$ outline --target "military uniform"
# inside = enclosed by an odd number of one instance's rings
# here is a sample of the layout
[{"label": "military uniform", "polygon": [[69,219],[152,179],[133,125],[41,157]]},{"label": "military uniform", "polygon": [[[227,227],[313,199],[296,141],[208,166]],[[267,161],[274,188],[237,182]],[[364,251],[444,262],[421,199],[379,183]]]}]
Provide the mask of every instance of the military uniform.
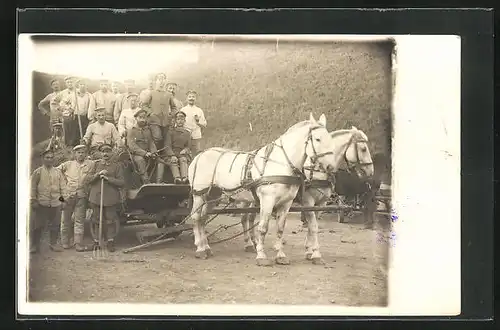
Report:
[{"label": "military uniform", "polygon": [[[132,155],[133,160],[137,166],[140,173],[139,173],[144,184],[149,183],[149,178],[147,174],[147,164],[145,158],[147,152],[153,153],[158,152],[152,136],[149,126],[146,125],[145,127],[136,126],[127,131],[127,145]],[[135,118],[139,114],[147,111],[144,110],[140,110],[135,114]]]},{"label": "military uniform", "polygon": [[[48,150],[50,149],[54,151],[67,148],[66,147],[66,142],[65,144],[64,134],[62,130],[63,126],[62,122],[56,122],[52,124],[52,135],[49,141],[48,145],[46,149]],[[61,135],[57,135],[56,133],[58,129],[61,129]]]},{"label": "military uniform", "polygon": [[[186,182],[187,178],[188,165],[191,159],[190,149],[191,151],[191,131],[184,127],[174,127],[169,131],[165,142],[166,150],[166,154],[171,160],[173,156],[175,156],[174,161],[170,161],[170,167],[173,176],[176,183],[182,182]],[[185,114],[179,111],[176,115],[181,115],[185,116]]]},{"label": "military uniform", "polygon": [[[50,246],[52,250],[59,252],[61,249],[57,243],[59,237],[61,208],[67,197],[66,181],[61,171],[54,167],[41,166],[33,172],[30,179],[31,183],[30,202],[31,206],[30,227],[30,252],[38,252],[43,231],[47,224],[49,225]],[[41,154],[42,157],[51,150],[44,150]]]},{"label": "military uniform", "polygon": [[[88,199],[93,212],[92,221],[99,223],[101,188],[101,181],[99,173],[104,170],[108,172],[106,175],[109,180],[104,180],[103,191],[103,234],[104,238],[108,241],[108,246],[113,246],[114,237],[116,236],[115,225],[116,221],[119,221],[117,212],[121,202],[120,188],[124,186],[125,182],[122,166],[119,163],[107,161],[101,159],[94,162],[94,166],[88,175],[86,181],[89,185],[89,195]],[[103,151],[106,148],[112,148],[111,145],[105,144],[100,146],[99,151]],[[96,240],[95,244],[99,243]]]},{"label": "military uniform", "polygon": [[[67,204],[64,210],[61,222],[61,242],[64,248],[69,248],[70,236],[74,236],[74,243],[78,252],[82,252],[86,249],[83,245],[84,225],[88,203],[88,187],[85,183],[87,176],[94,166],[94,162],[85,158],[81,163],[76,160],[68,161],[58,166],[58,167],[66,177],[67,183],[68,197]],[[73,152],[87,147],[83,145],[79,145],[73,148]],[[74,224],[71,218],[74,212]]]}]

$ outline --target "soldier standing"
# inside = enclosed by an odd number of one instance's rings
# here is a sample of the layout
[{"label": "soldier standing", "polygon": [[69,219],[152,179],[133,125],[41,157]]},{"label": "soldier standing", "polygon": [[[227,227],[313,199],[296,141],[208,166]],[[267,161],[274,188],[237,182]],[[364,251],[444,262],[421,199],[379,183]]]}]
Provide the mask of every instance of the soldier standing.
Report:
[{"label": "soldier standing", "polygon": [[[63,249],[68,249],[71,247],[70,242],[70,236],[74,236],[74,242],[77,252],[87,251],[87,247],[83,245],[84,225],[88,203],[88,187],[85,186],[85,179],[94,165],[93,161],[86,159],[86,145],[78,145],[73,148],[75,159],[61,164],[58,167],[65,176],[67,183],[67,190],[68,196],[66,208],[63,210],[63,214],[61,222],[61,241]],[[71,219],[74,212],[74,225]]]},{"label": "soldier standing", "polygon": [[118,125],[118,123],[121,113],[124,109],[126,109],[130,108],[130,104],[129,101],[128,96],[133,94],[136,95],[134,92],[135,88],[135,81],[131,79],[129,79],[124,81],[126,90],[126,92],[117,97],[114,108],[114,119],[116,124]]},{"label": "soldier standing", "polygon": [[191,90],[187,92],[187,100],[188,104],[181,109],[186,115],[186,120],[185,127],[191,131],[192,137],[192,156],[195,157],[199,153],[201,148],[202,130],[207,126],[207,122],[204,113],[202,109],[195,105],[197,95],[196,91]]},{"label": "soldier standing", "polygon": [[[176,94],[178,86],[177,83],[173,82],[169,82],[167,85],[167,91],[171,93],[173,97],[173,100],[176,106],[177,111],[181,109],[184,105],[183,104],[180,100],[176,98]],[[172,114],[173,116],[176,114]],[[174,120],[175,122],[175,119]]]},{"label": "soldier standing", "polygon": [[[104,239],[107,241],[107,246],[110,252],[115,252],[114,242],[114,238],[117,234],[115,230],[116,222],[119,221],[117,212],[121,202],[121,197],[120,190],[125,184],[123,172],[121,164],[110,162],[112,154],[112,146],[109,144],[104,144],[99,147],[99,150],[102,154],[102,159],[96,161],[94,166],[87,177],[86,182],[90,185],[89,198],[89,202],[93,212],[92,222],[99,223],[99,219],[101,198],[101,180],[104,180],[102,195],[103,199],[103,226],[102,231]],[[94,239],[94,245],[99,245],[98,240]]]},{"label": "soldier standing", "polygon": [[100,89],[93,94],[92,101],[90,105],[88,116],[90,122],[94,122],[96,120],[95,116],[95,112],[97,108],[104,108],[105,112],[105,120],[110,123],[114,124],[114,108],[117,96],[113,92],[109,90],[108,84],[108,80],[104,79],[100,79]]},{"label": "soldier standing", "polygon": [[76,89],[74,85],[74,78],[68,75],[65,79],[67,88],[61,92],[58,96],[60,99],[60,107],[62,111],[63,127],[64,125],[65,142],[67,146],[74,146],[78,144],[79,136],[79,129],[77,120],[76,115],[77,100],[76,93]]},{"label": "soldier standing", "polygon": [[52,92],[50,93],[38,103],[38,108],[43,116],[49,116],[49,126],[52,130],[52,125],[57,122],[62,122],[62,113],[59,107],[59,102],[54,100],[61,90],[59,81],[55,79],[50,81],[50,85]]},{"label": "soldier standing", "polygon": [[141,109],[137,106],[137,102],[138,94],[132,94],[127,95],[129,108],[124,108],[120,115],[119,119],[117,123],[117,127],[120,137],[126,137],[127,131],[136,125],[136,121],[135,116],[136,112]]},{"label": "soldier standing", "polygon": [[82,136],[80,136],[80,127],[78,126],[78,135],[80,140],[85,133],[87,128],[89,124],[88,113],[89,113],[90,105],[92,101],[92,94],[87,91],[87,86],[85,80],[80,79],[76,81],[77,88],[77,92],[76,94],[77,98],[76,115],[80,118],[77,118],[77,125],[81,124],[81,132]]},{"label": "soldier standing", "polygon": [[53,150],[45,150],[41,153],[43,165],[35,170],[30,177],[31,184],[30,204],[32,212],[30,219],[30,253],[35,253],[39,251],[42,234],[45,227],[49,224],[50,249],[55,252],[62,252],[63,250],[58,244],[60,229],[61,215],[60,211],[66,207],[64,203],[67,198],[66,181],[61,171],[53,166],[54,158]]},{"label": "soldier standing", "polygon": [[[177,111],[177,109],[172,94],[166,90],[166,75],[163,73],[158,73],[155,78],[155,87],[145,99],[142,105],[144,108],[149,110],[148,124],[149,124],[153,138],[155,142],[157,149],[163,149],[164,140],[171,125],[171,113]],[[157,182],[159,183],[163,182],[164,167],[163,163],[159,163],[157,169]]]}]

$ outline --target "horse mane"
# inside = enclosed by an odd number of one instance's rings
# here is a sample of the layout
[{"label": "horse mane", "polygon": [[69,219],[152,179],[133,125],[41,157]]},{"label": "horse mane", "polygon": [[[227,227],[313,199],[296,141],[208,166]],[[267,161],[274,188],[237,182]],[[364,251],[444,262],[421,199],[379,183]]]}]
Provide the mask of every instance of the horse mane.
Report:
[{"label": "horse mane", "polygon": [[362,131],[358,129],[343,129],[335,131],[334,131],[330,133],[331,137],[334,138],[340,135],[342,135],[348,133],[353,133],[361,136],[364,140],[368,140],[368,138],[366,134]]},{"label": "horse mane", "polygon": [[340,129],[342,130],[337,130],[330,133],[330,134],[332,138],[336,137],[340,135],[343,135],[347,133],[351,133],[353,131],[349,129]]}]

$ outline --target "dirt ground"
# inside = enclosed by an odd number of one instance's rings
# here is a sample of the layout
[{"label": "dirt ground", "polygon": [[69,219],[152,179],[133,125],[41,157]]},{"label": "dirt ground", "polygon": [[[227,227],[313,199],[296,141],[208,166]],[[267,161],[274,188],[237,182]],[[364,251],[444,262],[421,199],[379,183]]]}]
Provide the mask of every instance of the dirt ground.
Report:
[{"label": "dirt ground", "polygon": [[[46,240],[43,244],[41,253],[31,257],[29,280],[30,301],[42,302],[116,302],[139,303],[258,303],[285,304],[335,304],[347,306],[385,306],[387,302],[387,244],[377,241],[377,231],[364,229],[360,219],[350,219],[348,223],[337,223],[337,215],[323,214],[319,222],[320,228],[319,240],[325,265],[314,265],[304,258],[304,241],[307,229],[302,229],[298,214],[290,214],[285,232],[285,251],[291,262],[290,266],[274,265],[270,267],[260,267],[256,265],[254,253],[244,252],[242,236],[223,243],[212,245],[213,257],[206,260],[195,259],[193,237],[190,232],[185,232],[175,240],[164,244],[127,254],[122,254],[121,249],[138,245],[135,233],[145,227],[155,227],[155,225],[132,226],[123,228],[117,241],[117,251],[111,254],[107,261],[92,260],[92,252],[77,253],[74,249],[60,253],[50,252]],[[275,220],[271,220],[266,242],[267,257],[274,257]],[[220,223],[231,224],[238,222],[239,218],[228,216],[220,216],[209,225],[208,232],[213,231]],[[241,231],[241,226],[235,226],[211,237],[212,241],[230,236]]]}]

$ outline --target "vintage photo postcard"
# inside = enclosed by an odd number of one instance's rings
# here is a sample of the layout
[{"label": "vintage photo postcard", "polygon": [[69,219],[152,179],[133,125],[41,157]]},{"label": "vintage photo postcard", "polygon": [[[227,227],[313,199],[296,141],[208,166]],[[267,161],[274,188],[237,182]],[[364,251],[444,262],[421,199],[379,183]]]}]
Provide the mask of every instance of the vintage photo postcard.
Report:
[{"label": "vintage photo postcard", "polygon": [[20,35],[18,48],[17,171],[17,292],[18,312],[23,315],[53,315],[310,316],[453,316],[461,313],[460,206],[460,37],[451,35],[91,35]]}]

